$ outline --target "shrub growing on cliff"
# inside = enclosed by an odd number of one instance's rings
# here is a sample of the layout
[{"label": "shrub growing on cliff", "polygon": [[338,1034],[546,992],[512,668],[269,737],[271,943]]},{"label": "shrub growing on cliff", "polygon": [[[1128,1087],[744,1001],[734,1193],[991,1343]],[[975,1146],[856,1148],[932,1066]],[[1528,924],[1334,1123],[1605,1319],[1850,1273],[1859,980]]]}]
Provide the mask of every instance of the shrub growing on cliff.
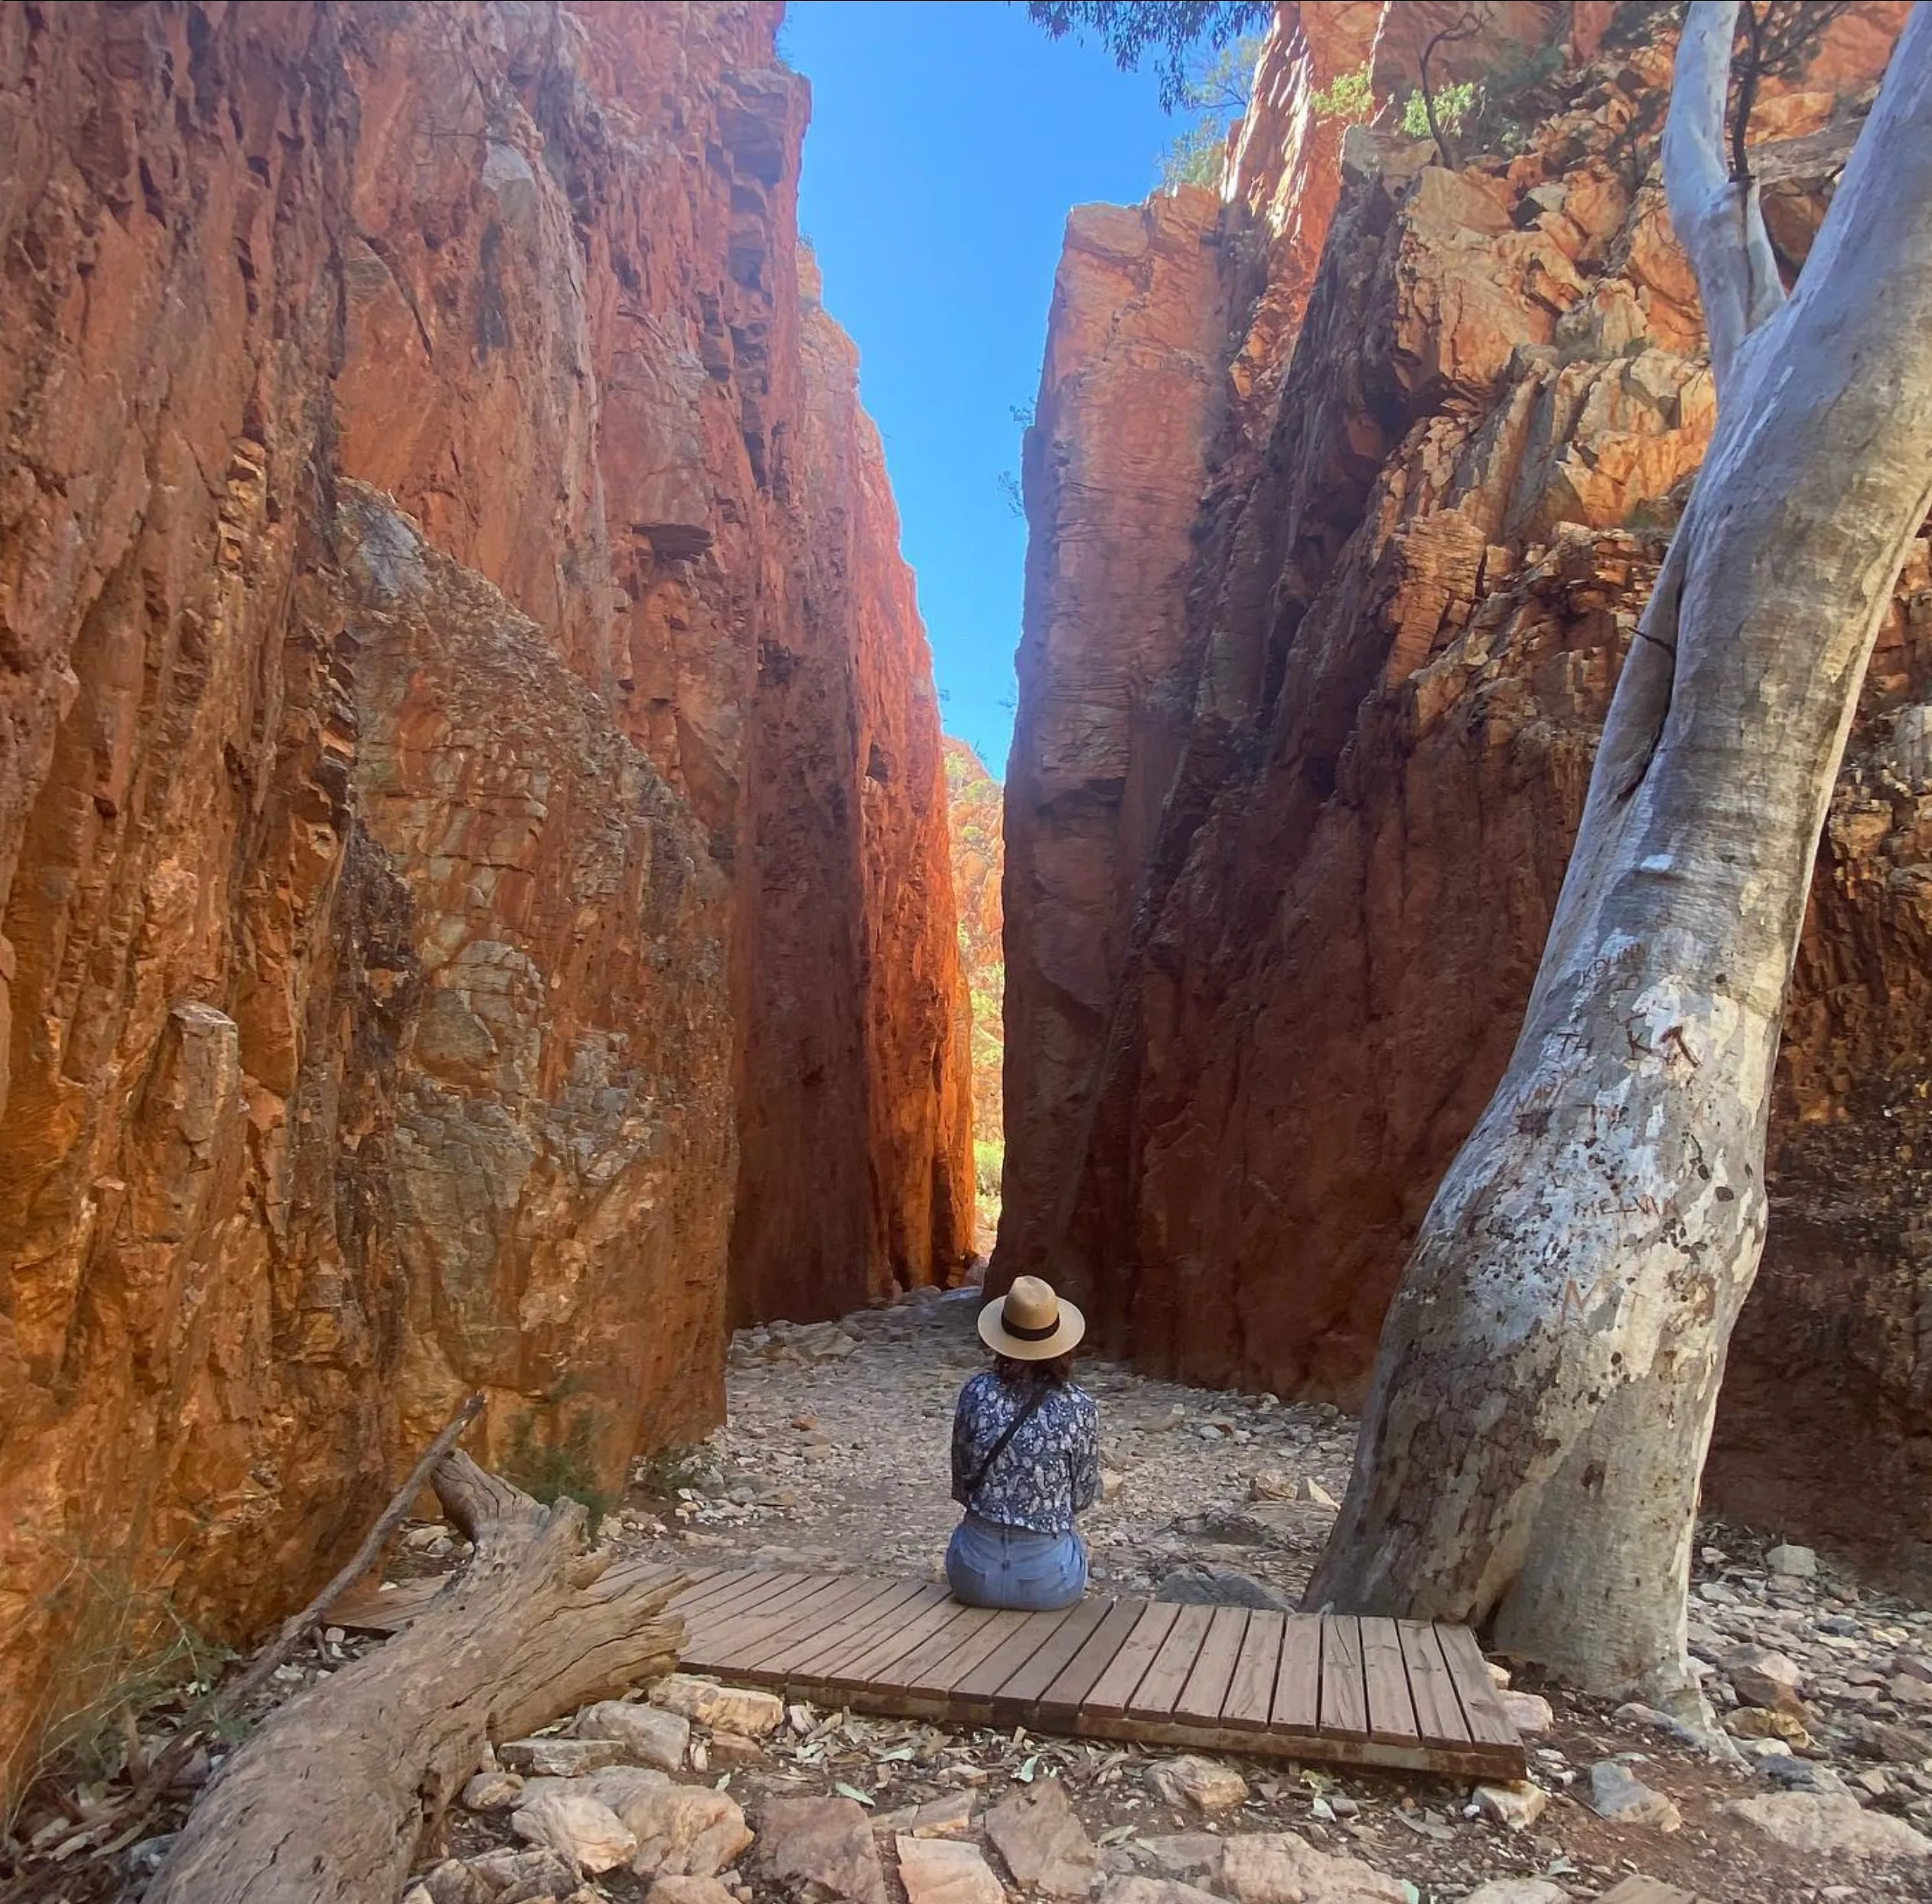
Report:
[{"label": "shrub growing on cliff", "polygon": [[1315,90],[1309,96],[1309,109],[1316,119],[1360,122],[1372,117],[1376,109],[1370,64],[1366,60],[1358,69],[1337,75],[1328,87]]}]

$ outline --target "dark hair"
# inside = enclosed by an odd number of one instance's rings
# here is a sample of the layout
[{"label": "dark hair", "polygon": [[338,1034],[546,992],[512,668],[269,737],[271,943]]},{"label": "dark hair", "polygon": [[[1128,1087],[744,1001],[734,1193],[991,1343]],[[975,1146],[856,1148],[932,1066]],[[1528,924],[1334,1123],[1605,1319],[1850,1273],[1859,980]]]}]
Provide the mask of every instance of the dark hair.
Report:
[{"label": "dark hair", "polygon": [[995,1353],[995,1369],[1001,1381],[1017,1387],[1066,1385],[1070,1380],[1073,1350],[1069,1350],[1056,1357],[1041,1360],[1024,1360]]}]

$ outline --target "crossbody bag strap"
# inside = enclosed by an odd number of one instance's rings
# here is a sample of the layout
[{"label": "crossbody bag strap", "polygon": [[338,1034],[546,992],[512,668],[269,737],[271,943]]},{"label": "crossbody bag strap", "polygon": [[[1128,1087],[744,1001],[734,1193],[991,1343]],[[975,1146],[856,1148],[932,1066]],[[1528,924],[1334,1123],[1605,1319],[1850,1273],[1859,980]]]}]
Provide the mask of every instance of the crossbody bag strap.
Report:
[{"label": "crossbody bag strap", "polygon": [[1031,1418],[1047,1397],[1044,1388],[1037,1391],[1004,1430],[969,1480],[965,1490],[969,1507],[974,1503],[979,1488],[999,1457],[1021,1426]]}]

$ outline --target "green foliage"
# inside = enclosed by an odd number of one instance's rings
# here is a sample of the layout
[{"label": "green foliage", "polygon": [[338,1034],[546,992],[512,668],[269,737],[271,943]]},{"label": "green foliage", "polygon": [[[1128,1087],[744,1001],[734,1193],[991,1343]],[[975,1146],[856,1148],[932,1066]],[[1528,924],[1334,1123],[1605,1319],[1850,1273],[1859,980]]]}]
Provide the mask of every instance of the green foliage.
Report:
[{"label": "green foliage", "polygon": [[1159,75],[1161,103],[1167,111],[1197,103],[1190,96],[1191,62],[1198,67],[1202,46],[1217,54],[1244,35],[1264,31],[1273,11],[1272,0],[1029,0],[1028,15],[1052,37],[1096,35],[1123,70],[1134,70],[1151,58]]},{"label": "green foliage", "polygon": [[1367,61],[1353,72],[1339,74],[1331,86],[1311,93],[1309,102],[1311,112],[1316,119],[1360,122],[1371,118],[1376,109],[1371,82],[1370,63]]},{"label": "green foliage", "polygon": [[615,1497],[598,1483],[593,1446],[594,1423],[589,1413],[577,1412],[560,1443],[539,1440],[535,1413],[526,1413],[516,1424],[503,1465],[505,1477],[536,1500],[547,1504],[565,1498],[578,1501],[588,1511],[592,1534],[602,1518],[615,1504]]},{"label": "green foliage", "polygon": [[1159,161],[1159,184],[1169,191],[1184,184],[1219,187],[1224,165],[1225,129],[1213,119],[1204,119],[1175,137]]},{"label": "green foliage", "polygon": [[[137,1582],[127,1557],[63,1548],[66,1572],[43,1598],[52,1607],[66,1610],[65,1632],[51,1690],[52,1718],[40,1739],[29,1775],[17,1782],[22,1792],[43,1775],[92,1782],[118,1775],[148,1714],[171,1706],[186,1707],[205,1695],[235,1653],[184,1617],[166,1589]],[[0,1807],[0,1832],[13,1822]]]},{"label": "green foliage", "polygon": [[976,1139],[974,1142],[976,1188],[981,1196],[998,1196],[1000,1189],[1003,1169],[1004,1139]]},{"label": "green foliage", "polygon": [[[1436,119],[1444,134],[1451,136],[1459,133],[1475,109],[1478,89],[1474,81],[1461,81],[1445,85],[1435,92],[1434,103]],[[1400,127],[1406,135],[1416,139],[1432,137],[1426,101],[1419,90],[1410,93],[1404,105]]]},{"label": "green foliage", "polygon": [[1222,47],[1184,83],[1182,103],[1200,109],[1200,117],[1175,137],[1159,163],[1160,187],[1170,191],[1183,184],[1218,188],[1223,170],[1227,129],[1233,119],[1245,111],[1262,42],[1261,36],[1248,34]]}]

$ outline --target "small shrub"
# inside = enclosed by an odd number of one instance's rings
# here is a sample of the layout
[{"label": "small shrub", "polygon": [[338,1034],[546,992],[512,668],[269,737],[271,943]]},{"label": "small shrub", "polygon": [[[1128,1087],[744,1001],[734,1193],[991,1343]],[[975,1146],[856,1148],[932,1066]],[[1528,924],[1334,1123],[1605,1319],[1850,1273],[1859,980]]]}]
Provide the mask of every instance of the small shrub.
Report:
[{"label": "small shrub", "polygon": [[588,1413],[576,1413],[561,1442],[544,1443],[537,1439],[536,1414],[526,1412],[513,1430],[510,1445],[502,1464],[505,1477],[533,1498],[546,1505],[568,1497],[587,1508],[592,1536],[604,1515],[615,1505],[615,1497],[598,1484],[592,1446],[593,1422]]},{"label": "small shrub", "polygon": [[1368,61],[1354,71],[1338,75],[1330,86],[1313,92],[1309,99],[1310,111],[1317,120],[1340,120],[1347,122],[1360,122],[1371,118],[1376,109]]},{"label": "small shrub", "polygon": [[[1451,137],[1458,133],[1473,112],[1477,102],[1478,88],[1474,81],[1461,81],[1444,86],[1434,94],[1435,117],[1445,134]],[[1432,137],[1427,103],[1420,90],[1412,92],[1405,102],[1401,123],[1402,132],[1412,139]]]}]

